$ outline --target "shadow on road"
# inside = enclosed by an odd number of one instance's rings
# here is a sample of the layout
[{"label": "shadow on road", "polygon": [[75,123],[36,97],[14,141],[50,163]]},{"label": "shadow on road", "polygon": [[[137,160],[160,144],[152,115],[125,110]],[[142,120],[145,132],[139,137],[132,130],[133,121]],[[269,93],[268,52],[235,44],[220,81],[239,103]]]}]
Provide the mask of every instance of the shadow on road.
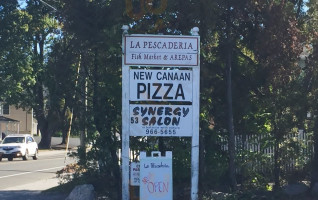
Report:
[{"label": "shadow on road", "polygon": [[0,191],[0,199],[3,200],[61,200],[65,199],[68,195],[66,194],[48,193],[41,193],[41,191],[40,191],[21,190],[17,191]]}]

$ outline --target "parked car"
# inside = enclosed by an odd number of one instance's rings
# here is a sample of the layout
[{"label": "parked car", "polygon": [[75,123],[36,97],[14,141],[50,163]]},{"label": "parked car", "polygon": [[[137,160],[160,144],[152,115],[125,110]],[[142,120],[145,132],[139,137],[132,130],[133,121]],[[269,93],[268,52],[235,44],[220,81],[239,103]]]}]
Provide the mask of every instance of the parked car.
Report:
[{"label": "parked car", "polygon": [[34,139],[31,135],[25,134],[13,134],[11,135],[6,136],[0,145],[0,161],[4,158],[8,158],[9,161],[12,161],[14,157],[15,158],[22,157],[24,161],[25,160],[26,160],[31,156],[32,156],[34,161],[38,159],[38,146]]}]

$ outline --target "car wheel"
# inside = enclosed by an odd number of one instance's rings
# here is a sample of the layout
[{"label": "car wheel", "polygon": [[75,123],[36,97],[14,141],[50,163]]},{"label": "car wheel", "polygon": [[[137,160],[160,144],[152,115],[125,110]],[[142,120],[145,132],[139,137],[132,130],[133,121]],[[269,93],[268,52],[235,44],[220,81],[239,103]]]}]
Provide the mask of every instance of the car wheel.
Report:
[{"label": "car wheel", "polygon": [[13,157],[9,157],[8,160],[9,161],[13,161]]},{"label": "car wheel", "polygon": [[2,161],[2,157],[0,157],[0,161]]},{"label": "car wheel", "polygon": [[38,158],[38,151],[37,148],[33,157],[33,160],[37,160]]},{"label": "car wheel", "polygon": [[28,160],[29,156],[28,150],[26,150],[25,154],[22,158],[24,159],[22,160]]}]

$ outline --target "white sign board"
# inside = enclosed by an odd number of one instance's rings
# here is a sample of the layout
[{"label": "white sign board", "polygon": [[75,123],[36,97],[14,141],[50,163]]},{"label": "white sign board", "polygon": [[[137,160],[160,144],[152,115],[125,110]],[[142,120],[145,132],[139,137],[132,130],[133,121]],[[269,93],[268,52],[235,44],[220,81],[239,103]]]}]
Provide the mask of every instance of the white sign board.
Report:
[{"label": "white sign board", "polygon": [[[198,200],[199,154],[199,117],[200,77],[200,43],[199,30],[196,26],[191,31],[192,36],[168,35],[142,35],[136,34],[130,35],[128,32],[129,26],[124,24],[122,45],[123,49],[122,66],[122,166],[122,200],[129,200],[129,165],[130,153],[129,144],[130,136],[168,136],[191,137],[192,141],[191,146],[191,200]],[[172,172],[165,175],[166,168],[172,168],[172,164],[169,165],[164,159],[157,164],[158,159],[144,165],[140,164],[140,169],[144,171],[144,174],[140,171],[140,180],[142,200],[146,200],[167,199],[172,200]],[[172,74],[166,74],[165,77],[174,77],[166,80],[163,79],[163,69]],[[153,70],[151,75],[148,70]]]},{"label": "white sign board", "polygon": [[147,104],[143,105],[139,104],[130,104],[130,136],[177,136],[175,137],[183,136],[192,136],[192,106],[188,105],[155,105]]},{"label": "white sign board", "polygon": [[139,186],[140,184],[140,163],[138,162],[132,162],[130,165],[130,185],[133,186]]},{"label": "white sign board", "polygon": [[199,48],[199,41],[198,37],[180,36],[149,35],[134,35],[130,36],[128,35],[124,37],[125,41],[124,64],[127,65],[142,65],[165,66],[198,66],[199,60]]},{"label": "white sign board", "polygon": [[175,101],[182,102],[186,101],[188,102],[192,102],[192,89],[193,85],[192,80],[193,78],[191,70],[166,70],[136,69],[130,69],[130,101]]},{"label": "white sign board", "polygon": [[[172,151],[166,152],[166,156],[161,156],[161,152],[152,152],[152,157],[146,157],[146,152],[141,152],[140,155],[140,200],[172,200],[173,198],[172,165]],[[154,157],[154,154],[158,154],[158,157]]]}]

